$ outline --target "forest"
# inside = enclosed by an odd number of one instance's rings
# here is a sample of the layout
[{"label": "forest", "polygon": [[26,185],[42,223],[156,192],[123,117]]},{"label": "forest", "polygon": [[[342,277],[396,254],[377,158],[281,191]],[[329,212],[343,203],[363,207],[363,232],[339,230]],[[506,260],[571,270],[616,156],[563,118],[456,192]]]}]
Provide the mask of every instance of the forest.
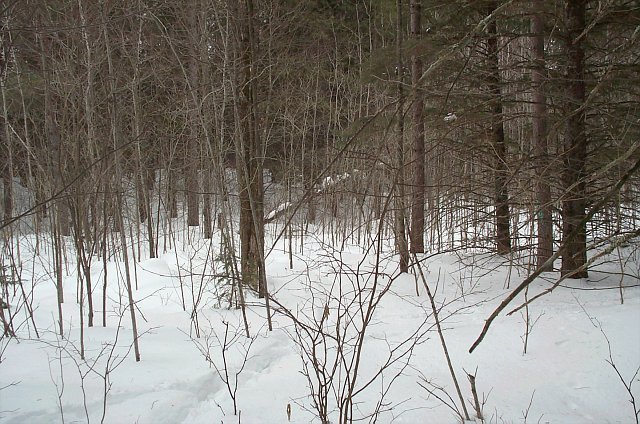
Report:
[{"label": "forest", "polygon": [[0,12],[0,423],[354,423],[640,423],[640,2],[636,0],[0,0]]}]

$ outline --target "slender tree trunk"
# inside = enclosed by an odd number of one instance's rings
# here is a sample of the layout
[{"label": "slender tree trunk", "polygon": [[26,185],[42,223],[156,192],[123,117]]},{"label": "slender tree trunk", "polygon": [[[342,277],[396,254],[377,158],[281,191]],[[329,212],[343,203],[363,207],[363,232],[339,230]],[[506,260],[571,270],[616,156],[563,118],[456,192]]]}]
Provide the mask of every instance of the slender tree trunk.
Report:
[{"label": "slender tree trunk", "polygon": [[[413,126],[412,161],[413,167],[413,183],[410,240],[411,253],[424,253],[425,202],[425,127],[423,119],[423,96],[419,86],[420,78],[422,74],[422,61],[418,53],[420,49],[415,45],[411,57],[411,67],[413,98],[412,122]],[[422,38],[421,18],[422,8],[422,0],[411,0],[410,9],[410,27],[412,40],[417,44]]]},{"label": "slender tree trunk", "polygon": [[136,149],[137,174],[136,179],[136,188],[138,207],[138,211],[140,222],[146,224],[149,255],[150,258],[156,258],[156,248],[154,232],[153,217],[151,201],[151,194],[155,181],[155,173],[153,167],[154,160],[144,156],[140,145],[143,141],[141,110],[141,106],[140,67],[142,62],[143,28],[143,5],[139,0],[138,5],[138,12],[140,15],[138,19],[137,38],[132,86],[131,92],[132,98],[135,143]]},{"label": "slender tree trunk", "polygon": [[241,2],[238,15],[240,19],[239,42],[239,81],[237,95],[239,95],[238,109],[241,132],[241,137],[237,153],[238,159],[236,167],[238,174],[240,209],[240,232],[242,277],[245,283],[257,290],[260,297],[264,297],[266,292],[263,264],[264,227],[263,220],[263,182],[260,140],[257,118],[256,91],[256,83],[253,63],[255,51],[255,35],[253,30],[254,8],[252,0],[246,0]]},{"label": "slender tree trunk", "polygon": [[[211,239],[213,234],[213,222],[212,199],[213,186],[212,181],[213,173],[208,165],[203,167],[202,174],[203,172],[203,187],[204,191],[203,202],[203,216],[204,238]],[[214,158],[208,158],[208,161],[212,161]]]},{"label": "slender tree trunk", "polygon": [[[93,253],[91,250],[87,251],[87,247],[95,242],[89,223],[89,206],[95,204],[98,195],[87,196],[80,192],[79,187],[74,187],[72,201],[75,205],[72,210],[72,222],[75,229],[75,240],[78,265],[79,284],[86,283],[86,292],[88,307],[88,326],[92,327],[94,323],[93,292],[91,276],[91,261]],[[78,142],[75,169],[82,169],[82,157],[84,152],[91,163],[97,154],[97,148],[95,140],[94,109],[95,97],[94,88],[94,67],[87,16],[82,1],[78,0],[78,10],[80,15],[82,27],[82,38],[85,49],[85,58],[87,77],[84,92],[84,110],[87,139],[86,147]],[[84,309],[84,301],[82,293],[80,299],[81,309]],[[97,186],[97,181],[91,185]],[[83,319],[81,310],[81,320]]]},{"label": "slender tree trunk", "polygon": [[134,352],[136,362],[140,362],[140,355],[136,314],[135,312],[136,306],[133,296],[132,280],[131,276],[126,231],[123,218],[125,205],[123,200],[122,191],[122,180],[123,176],[122,169],[121,154],[119,149],[120,141],[120,124],[117,92],[112,53],[109,34],[106,17],[108,13],[106,9],[106,5],[103,5],[103,32],[108,68],[108,72],[110,99],[109,109],[110,127],[111,132],[110,136],[114,153],[114,163],[115,173],[114,177],[116,212],[115,217],[119,230],[125,273],[125,280],[127,293],[128,305],[131,321]]},{"label": "slender tree trunk", "polygon": [[52,239],[54,254],[55,281],[57,298],[58,314],[58,329],[60,337],[64,337],[63,316],[63,310],[62,305],[64,302],[63,277],[63,249],[62,244],[64,241],[59,232],[59,227],[56,221],[56,216],[52,214],[51,219],[53,230]]},{"label": "slender tree trunk", "polygon": [[10,148],[8,145],[9,141],[5,135],[4,131],[1,131],[0,138],[0,143],[4,144],[1,148],[6,148],[8,153],[9,158],[7,160],[3,165],[2,173],[3,191],[3,208],[4,210],[3,223],[9,223],[12,217],[13,205],[13,192],[12,164]]},{"label": "slender tree trunk", "polygon": [[5,59],[8,53],[8,49],[4,45],[0,44],[0,81],[0,87],[2,102],[2,124],[0,128],[0,148],[5,152],[0,158],[3,162],[0,166],[2,176],[3,188],[3,203],[4,213],[3,222],[7,223],[11,220],[13,213],[13,205],[14,201],[13,188],[13,149],[11,143],[11,138],[8,125],[8,114],[5,88],[6,74],[7,72]]},{"label": "slender tree trunk", "polygon": [[[61,140],[58,124],[56,121],[57,107],[57,100],[54,96],[50,68],[51,64],[47,61],[52,55],[53,34],[48,34],[40,38],[39,42],[41,61],[41,65],[44,78],[44,119],[46,139],[46,148],[49,154],[45,157],[53,192],[64,187],[63,176],[65,161],[64,147]],[[69,229],[69,215],[68,206],[64,199],[54,199],[55,203],[54,213],[55,217],[54,221],[60,236],[67,236],[70,234]]]},{"label": "slender tree trunk", "polygon": [[167,186],[166,201],[169,213],[169,218],[174,219],[178,217],[177,192],[176,183],[177,177],[177,173],[175,169],[173,169],[175,159],[171,158],[169,161],[167,168]]},{"label": "slender tree trunk", "polygon": [[[109,197],[105,189],[103,196],[103,205],[102,216],[103,220],[102,239],[102,264],[103,268],[102,275],[103,280],[102,291],[102,326],[106,328],[107,318],[107,296],[108,278],[109,274],[108,269],[108,231],[109,227],[108,223],[109,219],[109,215],[107,211],[107,199]],[[102,185],[107,186],[106,182]]]},{"label": "slender tree trunk", "polygon": [[[494,200],[496,223],[496,241],[498,254],[505,254],[511,252],[510,218],[508,188],[508,177],[507,156],[503,118],[503,113],[501,93],[497,25],[496,17],[492,17],[487,27],[488,66],[489,64],[488,83],[492,98],[491,103],[491,141],[495,160],[494,165],[495,178]],[[487,12],[490,16],[497,8],[496,1],[491,1]]]},{"label": "slender tree trunk", "polygon": [[[83,216],[87,211],[81,206],[82,202],[78,199],[72,214],[72,221],[75,232],[75,240],[78,266],[77,264],[78,281],[80,285],[86,284],[86,293],[88,305],[88,326],[93,328],[94,322],[93,293],[91,275],[91,252],[87,252],[87,242],[84,234],[89,230],[85,227],[86,221]],[[84,302],[83,294],[81,291],[80,298],[80,303],[83,310]],[[73,196],[77,198],[78,196]]]},{"label": "slender tree trunk", "polygon": [[396,152],[397,158],[397,171],[395,189],[395,212],[394,225],[396,249],[398,250],[400,257],[399,264],[400,272],[404,273],[408,272],[409,255],[408,245],[406,237],[405,206],[405,177],[404,168],[405,164],[404,155],[404,68],[402,49],[403,47],[403,38],[402,31],[403,27],[402,10],[403,9],[402,0],[397,0],[396,5],[397,12],[396,33],[397,76],[397,92],[398,100],[396,112],[397,126],[397,148]]},{"label": "slender tree trunk", "polygon": [[188,14],[189,30],[189,56],[188,67],[189,71],[187,87],[189,91],[188,96],[192,103],[190,114],[190,135],[187,141],[187,148],[184,153],[185,177],[185,185],[187,209],[187,218],[188,226],[199,226],[199,204],[200,190],[198,178],[198,172],[200,167],[199,152],[200,125],[198,92],[199,84],[199,45],[201,36],[198,15],[198,4],[199,0],[194,0],[189,6]]},{"label": "slender tree trunk", "polygon": [[[537,178],[536,185],[537,207],[537,251],[536,262],[540,267],[553,255],[553,229],[551,195],[551,190],[548,178],[549,174],[549,160],[546,127],[546,98],[544,89],[545,71],[544,44],[544,23],[542,13],[544,9],[543,0],[532,0],[533,14],[531,18],[532,46],[532,57],[533,61],[532,76],[533,124],[532,128],[534,149],[535,153]],[[553,264],[549,264],[543,271],[553,271]]]},{"label": "slender tree trunk", "polygon": [[[202,40],[199,44],[198,54],[200,59],[199,64],[200,75],[198,88],[196,92],[202,100],[198,100],[198,123],[201,127],[203,135],[201,166],[201,181],[203,193],[202,197],[203,221],[203,234],[206,239],[212,239],[214,214],[213,206],[214,196],[213,192],[214,188],[213,176],[216,168],[221,175],[220,169],[222,162],[218,160],[218,156],[213,145],[218,138],[216,133],[224,130],[214,123],[212,130],[208,126],[210,122],[215,121],[215,115],[211,113],[212,109],[206,105],[212,91],[205,93],[212,85],[212,76],[209,63],[204,59],[208,57],[209,46],[207,40],[206,19],[206,9],[208,2],[204,0],[198,0],[198,7],[202,12],[200,21],[201,29],[200,35]],[[219,80],[216,76],[215,83],[221,81],[224,85],[224,77]],[[219,182],[222,186],[224,182],[221,177]],[[226,59],[221,66],[226,67]]]},{"label": "slender tree trunk", "polygon": [[[587,142],[585,127],[586,114],[584,109],[585,97],[584,51],[582,46],[583,32],[585,28],[586,0],[566,0],[565,5],[565,14],[567,30],[566,48],[567,66],[565,79],[566,97],[567,106],[563,156],[564,162],[563,185],[565,190],[562,207],[563,233],[564,237],[577,229],[577,236],[568,241],[568,245],[565,253],[562,258],[561,274],[566,275],[577,270],[587,262],[586,241],[586,224],[582,221],[585,216],[586,202],[586,186],[585,182],[586,170]],[[571,274],[571,278],[586,278],[588,274],[586,269]]]}]

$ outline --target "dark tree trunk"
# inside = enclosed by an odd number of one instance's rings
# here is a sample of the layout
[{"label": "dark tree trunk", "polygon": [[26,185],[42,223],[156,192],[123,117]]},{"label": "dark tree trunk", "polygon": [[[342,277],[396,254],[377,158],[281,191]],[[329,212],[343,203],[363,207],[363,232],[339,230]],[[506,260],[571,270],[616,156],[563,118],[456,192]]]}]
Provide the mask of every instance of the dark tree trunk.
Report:
[{"label": "dark tree trunk", "polygon": [[[411,57],[411,68],[413,95],[413,108],[412,112],[413,130],[412,156],[413,170],[413,183],[410,238],[410,248],[412,253],[424,253],[425,197],[425,127],[423,119],[423,98],[419,83],[423,68],[417,47],[414,47]],[[422,0],[411,0],[410,7],[410,27],[412,39],[416,41],[421,39],[422,35],[421,24]]]},{"label": "dark tree trunk", "polygon": [[[13,197],[12,182],[10,177],[4,174],[2,178],[3,184],[3,204],[4,212],[3,225],[7,225],[10,221],[12,216],[13,204]],[[5,173],[9,173],[6,170]]]},{"label": "dark tree trunk", "polygon": [[[487,27],[488,36],[487,40],[489,73],[488,74],[488,84],[491,95],[491,140],[494,157],[494,168],[495,172],[494,183],[494,194],[496,225],[496,241],[498,254],[505,254],[511,252],[510,217],[508,187],[508,178],[507,155],[503,119],[503,113],[500,82],[501,81],[499,65],[498,39],[496,18],[492,17]],[[494,0],[486,11],[490,15],[496,10],[497,5]]]},{"label": "dark tree trunk", "polygon": [[[543,5],[542,0],[532,0],[533,14],[531,18],[532,48],[533,67],[531,76],[532,80],[533,120],[532,124],[533,142],[535,151],[537,182],[536,180],[537,212],[537,252],[536,261],[538,266],[542,266],[553,254],[553,229],[551,195],[549,180],[549,160],[546,129],[546,98],[544,90],[544,75],[545,69],[544,46],[544,23],[542,15]],[[543,271],[553,271],[553,264],[549,264]]]},{"label": "dark tree trunk", "polygon": [[239,67],[238,93],[239,97],[238,110],[242,133],[237,156],[240,160],[236,167],[238,175],[240,208],[240,232],[242,277],[244,282],[258,291],[260,297],[264,297],[266,293],[266,281],[263,264],[264,227],[263,218],[263,193],[262,152],[258,130],[256,97],[256,83],[253,67],[253,63],[255,51],[255,35],[253,29],[254,9],[252,0],[247,0],[241,3],[238,14],[240,23]]},{"label": "dark tree trunk", "polygon": [[404,68],[402,51],[403,47],[402,43],[403,39],[402,31],[403,27],[402,12],[402,0],[397,0],[396,47],[397,63],[396,67],[397,89],[398,102],[396,111],[397,127],[397,170],[394,199],[395,207],[394,227],[396,248],[400,256],[399,261],[400,272],[404,273],[408,272],[409,255],[408,245],[406,237],[405,199],[404,144]]},{"label": "dark tree trunk", "polygon": [[189,227],[199,226],[199,192],[200,192],[197,167],[193,165],[192,160],[189,160],[192,164],[185,169],[185,185],[187,209],[187,223]]},{"label": "dark tree trunk", "polygon": [[190,124],[190,136],[187,142],[187,148],[184,153],[185,157],[185,185],[187,209],[187,220],[188,226],[199,226],[199,204],[200,190],[198,178],[198,172],[200,163],[199,159],[199,146],[200,128],[198,91],[199,83],[199,62],[200,25],[197,14],[198,6],[196,0],[193,4],[189,5],[188,17],[190,38],[188,36],[189,52],[189,76],[188,93],[189,99],[192,103],[190,114],[191,115]]},{"label": "dark tree trunk", "polygon": [[170,168],[174,165],[170,163],[168,173],[167,198],[166,202],[168,206],[169,210],[169,217],[173,219],[178,218],[178,211],[176,190],[176,180],[177,178],[176,171]]},{"label": "dark tree trunk", "polygon": [[[8,132],[7,112],[6,108],[3,108],[2,115],[2,125],[0,128],[0,148],[3,153],[0,156],[0,167],[3,186],[3,205],[4,211],[3,222],[5,226],[12,219],[13,210],[13,150],[11,144],[11,139]],[[1,88],[4,93],[5,87],[4,85],[7,66],[5,59],[9,48],[0,44],[0,80]]]},{"label": "dark tree trunk", "polygon": [[[585,112],[584,108],[585,98],[584,51],[582,46],[583,32],[585,28],[586,0],[566,0],[565,5],[565,14],[567,30],[566,41],[566,56],[568,60],[565,79],[566,97],[566,124],[564,136],[564,150],[563,154],[564,164],[563,185],[565,190],[562,203],[563,235],[567,244],[566,253],[562,256],[561,275],[571,274],[571,278],[586,278],[588,274],[586,269],[578,270],[585,265],[587,260],[586,245],[586,225],[583,221],[586,207],[585,188],[587,145],[587,139],[585,129]],[[567,240],[567,236],[576,230],[576,236],[571,239]]]},{"label": "dark tree trunk", "polygon": [[147,193],[144,192],[146,187],[142,173],[142,165],[138,162],[138,170],[135,181],[136,185],[136,192],[138,213],[139,219],[142,224],[147,220],[149,214],[148,197]]},{"label": "dark tree trunk", "polygon": [[203,171],[203,186],[204,190],[203,203],[203,214],[204,236],[207,239],[211,239],[213,234],[213,224],[212,199],[212,193],[213,189],[212,184],[212,177],[213,173],[207,166]]},{"label": "dark tree trunk", "polygon": [[2,171],[3,193],[3,209],[4,211],[3,222],[5,226],[11,221],[13,210],[13,190],[12,165],[11,148],[8,143],[10,142],[7,136],[6,138],[5,124],[2,129],[0,127],[0,145],[6,153],[6,157],[2,158]]}]

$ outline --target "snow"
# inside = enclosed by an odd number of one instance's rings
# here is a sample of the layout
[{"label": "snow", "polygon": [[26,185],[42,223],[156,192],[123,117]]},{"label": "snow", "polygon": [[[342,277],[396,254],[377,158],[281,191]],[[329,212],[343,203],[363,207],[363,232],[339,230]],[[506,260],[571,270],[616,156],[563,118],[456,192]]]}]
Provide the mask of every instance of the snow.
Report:
[{"label": "snow", "polygon": [[[213,276],[222,265],[217,255],[218,243],[191,237],[191,244],[176,242],[181,248],[135,263],[138,285],[135,291],[141,359],[136,363],[121,262],[114,257],[108,263],[107,327],[102,327],[102,279],[105,272],[100,258],[91,263],[96,326],[84,330],[86,360],[80,359],[80,310],[76,298],[77,279],[70,239],[65,273],[64,338],[56,334],[57,303],[50,249],[35,254],[35,235],[19,238],[23,286],[33,301],[34,318],[41,336],[37,338],[18,296],[7,299],[15,316],[18,338],[2,338],[0,372],[0,422],[9,424],[62,422],[93,422],[115,423],[288,423],[287,408],[291,409],[290,423],[321,422],[314,410],[310,387],[316,391],[322,387],[313,374],[308,381],[303,371],[314,367],[303,348],[316,347],[317,358],[335,371],[328,393],[329,421],[339,422],[337,403],[356,359],[358,330],[367,319],[369,300],[375,305],[362,346],[354,396],[353,420],[371,415],[385,393],[377,423],[460,423],[454,412],[418,384],[442,387],[460,408],[436,328],[432,310],[421,279],[413,274],[398,275],[392,241],[384,240],[381,257],[361,246],[345,244],[341,250],[323,244],[311,233],[304,238],[304,254],[295,253],[293,270],[286,251],[274,249],[267,259],[268,284],[273,297],[273,331],[268,330],[264,301],[247,293],[250,338],[246,338],[240,309],[219,308],[220,291]],[[527,353],[523,353],[525,326],[524,310],[510,316],[500,315],[474,353],[467,353],[491,312],[513,288],[526,277],[526,269],[506,259],[471,251],[419,257],[438,308],[448,351],[470,414],[475,414],[466,372],[474,373],[486,423],[635,423],[630,397],[609,361],[608,339],[613,362],[639,399],[640,383],[636,370],[640,364],[640,288],[625,288],[623,304],[620,300],[617,254],[591,272],[591,279],[567,282],[529,306],[531,322]],[[627,268],[623,284],[636,286],[640,260],[633,244],[622,249]],[[547,288],[560,275],[549,272],[530,286],[529,298]],[[377,374],[390,357],[392,364]],[[335,338],[346,340],[339,350]],[[524,299],[521,295],[511,306],[518,306]],[[239,416],[234,416],[234,396]],[[42,235],[41,247],[49,240]]]},{"label": "snow", "polygon": [[[345,173],[334,176],[327,176],[321,183],[317,189],[316,187],[316,193],[320,193],[350,178],[353,175],[345,171]],[[353,174],[360,172],[354,169]]]},{"label": "snow", "polygon": [[444,117],[444,121],[447,122],[451,122],[456,120],[457,119],[457,115],[455,113],[451,112]]},{"label": "snow", "polygon": [[267,214],[268,215],[264,218],[267,220],[271,220],[275,218],[278,214],[284,211],[291,206],[291,202],[284,202],[279,205],[273,210]]}]

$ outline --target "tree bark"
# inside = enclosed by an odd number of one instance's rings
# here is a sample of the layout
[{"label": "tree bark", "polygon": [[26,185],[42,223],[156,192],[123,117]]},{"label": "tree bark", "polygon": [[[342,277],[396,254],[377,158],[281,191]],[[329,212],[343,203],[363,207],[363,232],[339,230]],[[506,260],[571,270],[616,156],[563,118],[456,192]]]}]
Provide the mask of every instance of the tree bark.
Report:
[{"label": "tree bark", "polygon": [[[544,42],[544,23],[542,15],[543,5],[543,0],[533,0],[532,5],[533,14],[531,18],[532,48],[533,65],[532,70],[532,90],[533,110],[532,135],[535,154],[537,174],[536,188],[537,206],[537,249],[536,262],[538,266],[542,266],[553,255],[553,229],[551,195],[551,190],[548,178],[549,172],[549,161],[546,122],[547,111],[546,104],[546,97],[544,89],[545,71]],[[543,271],[553,271],[553,265],[549,263]]]},{"label": "tree bark", "polygon": [[109,28],[106,24],[109,11],[103,3],[102,17],[103,23],[102,28],[107,64],[107,75],[109,83],[109,88],[110,103],[108,107],[110,130],[110,138],[114,154],[114,171],[115,203],[117,210],[115,215],[116,225],[119,230],[119,237],[121,242],[122,258],[124,265],[128,305],[131,321],[135,360],[140,362],[139,337],[137,328],[136,307],[133,292],[128,250],[133,248],[128,246],[124,217],[124,210],[125,206],[123,198],[123,167],[121,159],[122,154],[119,148],[121,142],[122,132],[120,115],[119,100],[117,95],[118,89],[116,82],[112,46],[109,34]]},{"label": "tree bark", "polygon": [[[585,127],[586,114],[584,109],[585,97],[584,51],[582,46],[583,34],[585,27],[586,0],[566,0],[565,5],[565,15],[567,31],[566,48],[567,65],[565,79],[567,115],[564,136],[564,149],[563,156],[564,162],[563,185],[565,190],[562,207],[563,229],[563,237],[577,230],[577,235],[569,241],[566,251],[562,258],[561,274],[566,275],[582,267],[587,262],[586,241],[586,225],[584,221],[586,205],[586,186],[585,182],[586,170],[587,142]],[[586,269],[575,273],[569,278],[586,278],[588,274]]]},{"label": "tree bark", "polygon": [[[64,175],[66,160],[66,150],[61,140],[59,127],[56,118],[58,107],[58,100],[53,91],[53,85],[51,77],[51,71],[46,67],[51,65],[47,61],[52,55],[53,34],[40,38],[40,44],[41,64],[44,77],[44,122],[46,138],[46,148],[49,153],[46,157],[46,162],[50,177],[52,181],[52,192],[64,187]],[[63,199],[55,199],[54,221],[58,227],[61,235],[66,236],[70,235],[69,214],[68,203]],[[67,194],[65,190],[61,195]]]},{"label": "tree bark", "polygon": [[413,98],[412,120],[413,124],[412,161],[413,167],[413,181],[410,238],[410,245],[411,253],[424,253],[425,195],[425,127],[423,119],[423,96],[419,86],[420,78],[422,74],[422,61],[418,53],[420,49],[418,44],[422,37],[421,21],[422,5],[422,0],[411,0],[410,7],[410,27],[411,37],[415,44],[412,49],[411,62],[411,67]]},{"label": "tree bark", "polygon": [[[13,165],[12,154],[12,150],[10,144],[10,138],[6,129],[6,108],[5,111],[2,128],[0,128],[0,146],[5,152],[6,156],[2,158],[3,163],[2,168],[3,196],[3,206],[4,212],[3,221],[8,224],[11,220],[13,212],[13,173],[12,169]],[[4,85],[2,89],[4,92]]]},{"label": "tree bark", "polygon": [[400,256],[399,261],[400,273],[408,273],[409,253],[405,230],[406,226],[405,217],[405,206],[404,139],[404,64],[402,59],[403,39],[402,31],[403,27],[402,10],[402,0],[397,0],[396,47],[397,62],[396,67],[397,89],[398,102],[396,111],[397,127],[397,145],[396,149],[397,161],[397,172],[395,184],[394,197],[395,208],[394,227],[396,248]]},{"label": "tree bark", "polygon": [[[508,188],[508,180],[507,153],[503,120],[503,112],[500,81],[501,81],[499,63],[497,24],[496,18],[492,17],[487,27],[487,46],[489,70],[488,77],[488,84],[491,95],[491,141],[494,157],[494,200],[496,224],[496,245],[498,254],[506,254],[511,252],[510,215]],[[487,10],[488,15],[493,14],[497,8],[497,3],[493,0]]]},{"label": "tree bark", "polygon": [[258,129],[256,97],[256,83],[254,71],[255,37],[253,25],[254,13],[253,0],[246,0],[240,4],[238,16],[240,24],[239,63],[239,77],[237,91],[239,97],[238,108],[241,132],[241,137],[237,152],[239,160],[236,167],[238,175],[240,210],[240,231],[242,276],[244,283],[257,290],[260,297],[264,297],[266,293],[266,280],[264,276],[263,257],[264,236],[263,209],[263,180],[260,138]]},{"label": "tree bark", "polygon": [[[8,224],[12,218],[13,210],[13,150],[11,144],[11,138],[8,129],[8,115],[5,92],[5,85],[7,69],[6,59],[10,47],[0,44],[0,88],[2,97],[2,125],[0,129],[0,149],[4,150],[0,158],[4,164],[0,165],[3,184],[3,204],[4,212],[3,221]],[[0,39],[0,43],[4,41]]]},{"label": "tree bark", "polygon": [[189,35],[188,39],[189,51],[189,59],[188,64],[189,72],[187,84],[188,92],[188,97],[192,103],[190,111],[190,135],[186,144],[187,147],[184,153],[184,160],[185,186],[187,209],[187,220],[188,226],[199,226],[199,201],[200,191],[198,177],[198,171],[200,166],[198,141],[200,136],[199,101],[198,91],[199,83],[199,62],[200,25],[197,13],[198,9],[198,0],[196,0],[190,6],[188,11]]}]

